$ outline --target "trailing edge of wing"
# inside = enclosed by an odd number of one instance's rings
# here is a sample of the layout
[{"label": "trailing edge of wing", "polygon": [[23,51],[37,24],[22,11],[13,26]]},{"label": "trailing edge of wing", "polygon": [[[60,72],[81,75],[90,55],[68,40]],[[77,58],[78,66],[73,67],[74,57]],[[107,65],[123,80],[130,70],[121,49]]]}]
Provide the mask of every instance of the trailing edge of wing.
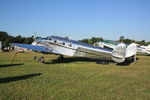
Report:
[{"label": "trailing edge of wing", "polygon": [[15,43],[11,43],[11,45],[17,46],[23,48],[34,50],[42,52],[50,52],[52,50],[48,50],[50,49],[43,46],[34,45],[26,44],[21,44]]}]

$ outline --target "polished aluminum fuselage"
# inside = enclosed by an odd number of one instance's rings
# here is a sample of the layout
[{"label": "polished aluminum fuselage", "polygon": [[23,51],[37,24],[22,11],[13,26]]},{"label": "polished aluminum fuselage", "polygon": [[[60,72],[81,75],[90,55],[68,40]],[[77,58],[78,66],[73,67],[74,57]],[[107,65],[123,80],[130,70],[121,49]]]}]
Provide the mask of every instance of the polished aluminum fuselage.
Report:
[{"label": "polished aluminum fuselage", "polygon": [[51,52],[52,53],[63,55],[71,56],[84,57],[92,58],[96,59],[111,60],[112,60],[111,57],[112,50],[104,48],[96,47],[92,45],[84,43],[77,41],[71,40],[67,38],[65,38],[54,36],[50,36],[52,37],[44,38],[45,39],[41,38],[40,40],[40,38],[35,41],[36,45],[39,45],[46,46]]}]

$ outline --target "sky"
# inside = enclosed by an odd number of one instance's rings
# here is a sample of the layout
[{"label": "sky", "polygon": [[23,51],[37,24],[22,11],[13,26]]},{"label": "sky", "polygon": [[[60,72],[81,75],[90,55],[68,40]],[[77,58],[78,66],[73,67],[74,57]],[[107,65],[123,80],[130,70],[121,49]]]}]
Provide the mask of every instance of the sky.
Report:
[{"label": "sky", "polygon": [[34,35],[44,37],[55,35],[67,37],[77,40],[94,37],[101,37],[105,39],[116,40],[121,36],[132,39],[139,40],[143,40],[150,41],[150,0],[0,0],[0,31],[4,31],[9,33],[9,34],[14,36],[21,35],[26,37]]}]

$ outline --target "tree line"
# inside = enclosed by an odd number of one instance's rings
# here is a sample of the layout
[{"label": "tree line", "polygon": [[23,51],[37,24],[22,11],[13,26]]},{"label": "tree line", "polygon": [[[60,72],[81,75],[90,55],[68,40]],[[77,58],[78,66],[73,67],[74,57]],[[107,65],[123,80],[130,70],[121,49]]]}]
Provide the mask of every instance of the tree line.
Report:
[{"label": "tree line", "polygon": [[29,37],[23,37],[20,35],[16,36],[12,36],[10,35],[6,32],[0,31],[0,41],[2,42],[2,46],[5,47],[11,46],[10,45],[10,43],[21,43],[30,44],[34,41],[34,37],[33,36]]},{"label": "tree line", "polygon": [[118,41],[118,42],[122,42],[128,44],[132,43],[136,43],[142,45],[149,45],[150,44],[150,40],[149,42],[147,42],[144,40],[138,41],[131,39],[125,38],[124,36],[120,36],[119,40]]},{"label": "tree line", "polygon": [[[119,40],[116,40],[116,42],[122,42],[128,44],[132,43],[136,43],[142,45],[149,45],[150,44],[150,40],[149,42],[147,42],[144,40],[138,41],[126,38],[124,36],[120,36]],[[99,41],[103,41],[104,39],[100,37],[91,37],[93,38],[78,40],[85,43],[92,44],[92,45],[97,42]]]},{"label": "tree line", "polygon": [[[12,36],[10,35],[6,32],[2,31],[0,31],[0,41],[2,41],[2,43],[3,47],[7,47],[11,44],[9,43],[20,43],[31,44],[34,40],[34,36],[28,37],[24,37],[20,35],[16,36]],[[126,44],[135,43],[142,45],[149,45],[150,44],[150,40],[149,42],[147,42],[144,40],[138,41],[126,38],[124,36],[120,36],[119,40],[117,40],[115,41],[126,43]],[[104,39],[100,37],[91,37],[93,38],[78,40],[85,43],[92,44],[92,45],[97,42],[99,41],[103,41]]]},{"label": "tree line", "polygon": [[89,39],[83,39],[78,41],[86,43],[94,45],[93,44],[99,41],[103,41],[103,38],[99,37],[93,37]]}]

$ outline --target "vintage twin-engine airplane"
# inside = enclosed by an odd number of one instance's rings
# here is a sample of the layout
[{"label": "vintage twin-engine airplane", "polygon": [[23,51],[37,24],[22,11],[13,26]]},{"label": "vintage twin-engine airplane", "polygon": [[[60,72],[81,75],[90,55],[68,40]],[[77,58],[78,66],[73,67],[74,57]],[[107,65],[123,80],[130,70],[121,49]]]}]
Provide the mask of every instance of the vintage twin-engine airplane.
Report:
[{"label": "vintage twin-engine airplane", "polygon": [[34,41],[31,45],[29,44],[24,44],[12,43],[12,45],[16,46],[33,50],[41,52],[51,53],[53,54],[64,55],[78,57],[83,57],[95,59],[99,59],[104,61],[108,61],[112,60],[118,63],[124,62],[125,61],[126,51],[126,46],[122,43],[119,44],[112,50],[105,48],[103,48],[99,47],[84,43],[78,41],[72,40],[68,38],[65,38],[57,36],[49,36],[51,37],[43,38],[39,38]]},{"label": "vintage twin-engine airplane", "polygon": [[[131,57],[135,59],[133,60],[136,60],[137,48],[137,47],[135,43],[131,43],[130,45],[125,44],[126,46],[126,53],[125,58],[131,58]],[[105,48],[113,49],[120,43],[115,41],[109,40],[103,40],[105,41],[98,42],[93,45],[96,45],[100,47]]]}]

